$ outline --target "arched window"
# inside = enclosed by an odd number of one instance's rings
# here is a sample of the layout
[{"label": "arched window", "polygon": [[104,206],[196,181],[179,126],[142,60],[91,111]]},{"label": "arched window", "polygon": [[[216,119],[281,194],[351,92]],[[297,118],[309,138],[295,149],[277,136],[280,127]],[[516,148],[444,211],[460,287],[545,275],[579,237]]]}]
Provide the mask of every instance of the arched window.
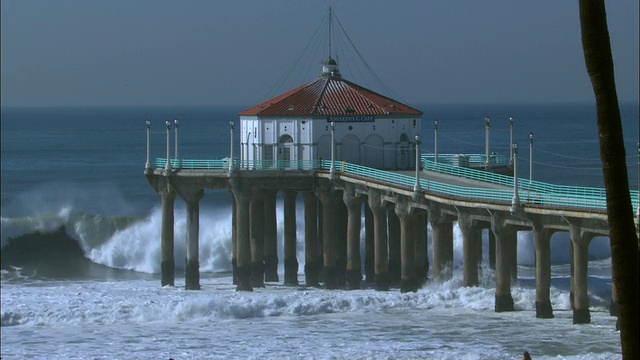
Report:
[{"label": "arched window", "polygon": [[293,139],[290,135],[284,134],[286,135],[281,136],[279,142],[282,143],[293,143]]},{"label": "arched window", "polygon": [[408,137],[406,133],[403,133],[400,137],[400,142],[408,142]]}]

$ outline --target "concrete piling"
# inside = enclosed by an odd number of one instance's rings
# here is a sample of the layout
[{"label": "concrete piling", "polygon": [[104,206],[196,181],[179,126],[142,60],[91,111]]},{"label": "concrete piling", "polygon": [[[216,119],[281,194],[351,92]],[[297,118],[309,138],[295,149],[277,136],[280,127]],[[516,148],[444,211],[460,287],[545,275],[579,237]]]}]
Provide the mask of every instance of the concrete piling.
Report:
[{"label": "concrete piling", "polygon": [[582,230],[579,220],[574,220],[570,225],[570,236],[572,245],[573,253],[574,272],[572,278],[572,282],[574,290],[573,307],[573,324],[579,324],[590,323],[589,299],[588,294],[588,246],[593,236]]},{"label": "concrete piling", "polygon": [[533,219],[533,236],[536,258],[536,318],[554,318],[552,306],[550,300],[551,270],[551,264],[550,241],[553,231],[545,228],[541,219]]},{"label": "concrete piling", "polygon": [[365,283],[373,283],[375,278],[375,270],[374,263],[375,265],[374,236],[374,227],[373,214],[367,200],[364,205],[365,223],[365,259],[364,263],[365,269]]},{"label": "concrete piling", "polygon": [[512,226],[507,225],[500,213],[496,213],[492,215],[491,230],[495,236],[496,254],[496,268],[495,272],[496,280],[495,307],[496,312],[514,311],[514,302],[511,293],[511,276],[510,271],[511,267],[509,253],[509,242],[516,241],[517,234],[515,230]]},{"label": "concrete piling", "polygon": [[343,195],[343,201],[346,207],[348,213],[347,218],[347,254],[346,283],[347,289],[353,290],[360,289],[362,278],[360,247],[361,215],[362,200],[351,191],[344,190]]},{"label": "concrete piling", "polygon": [[319,260],[317,241],[318,243],[318,201],[315,195],[312,192],[306,191],[302,193],[304,201],[305,211],[305,282],[307,286],[319,286],[319,275],[322,265],[322,264]]},{"label": "concrete piling", "polygon": [[322,228],[323,236],[322,240],[323,248],[323,278],[325,289],[334,289],[338,288],[338,275],[336,251],[337,234],[338,226],[336,216],[338,213],[339,197],[339,193],[326,183],[319,183],[316,190],[316,194],[322,205]]},{"label": "concrete piling", "polygon": [[201,189],[196,188],[183,195],[186,203],[187,213],[186,251],[185,287],[186,290],[199,290],[201,289],[199,281],[200,279],[199,266],[199,202],[205,192]]},{"label": "concrete piling", "polygon": [[388,210],[387,214],[388,222],[388,235],[389,267],[389,275],[391,284],[395,286],[401,283],[401,228],[399,216],[397,214],[394,208]]},{"label": "concrete piling", "polygon": [[265,209],[264,205],[265,191],[254,191],[250,203],[250,239],[251,257],[251,281],[253,287],[264,287],[264,276],[265,272],[264,257],[265,252],[264,241],[265,217]]},{"label": "concrete piling", "polygon": [[429,219],[431,224],[433,236],[433,274],[434,278],[440,281],[444,281],[450,279],[452,274],[453,258],[453,220],[448,216],[442,213],[438,207],[435,206],[429,209]]},{"label": "concrete piling", "polygon": [[387,223],[386,211],[380,192],[377,190],[371,189],[369,193],[368,203],[373,215],[374,229],[374,257],[375,261],[374,265],[375,273],[375,284],[376,290],[383,291],[388,291],[390,286],[389,282],[388,261]]},{"label": "concrete piling", "polygon": [[413,235],[415,239],[414,243],[415,251],[416,283],[418,288],[422,287],[426,283],[429,269],[428,254],[428,228],[427,224],[426,213],[418,210],[416,210],[416,214],[413,218],[414,223],[413,226]]},{"label": "concrete piling", "polygon": [[237,250],[236,262],[237,274],[237,284],[236,291],[253,291],[253,287],[251,281],[251,250],[250,227],[251,226],[250,215],[251,191],[237,186],[232,189],[236,204]]},{"label": "concrete piling", "polygon": [[479,242],[481,242],[481,229],[468,214],[463,213],[459,213],[458,218],[458,224],[462,234],[463,240],[463,286],[479,286],[478,269],[478,256],[477,247]]},{"label": "concrete piling", "polygon": [[415,233],[415,216],[410,213],[411,211],[407,199],[403,197],[398,197],[396,201],[394,212],[399,221],[400,229],[401,277],[400,288],[402,293],[409,292],[413,292],[417,291],[418,283],[416,276]]},{"label": "concrete piling", "polygon": [[296,203],[297,191],[283,191],[284,203],[284,225],[285,229],[284,246],[284,268],[285,272],[284,277],[285,278],[284,283],[290,285],[298,285],[298,271],[297,250],[296,227]]},{"label": "concrete piling", "polygon": [[264,255],[265,273],[265,282],[279,282],[278,269],[278,255],[277,232],[276,199],[277,191],[273,190],[265,191],[264,204],[265,221],[264,226],[264,247],[265,251]]},{"label": "concrete piling", "polygon": [[161,239],[162,256],[161,269],[161,286],[174,286],[175,272],[174,245],[174,206],[176,195],[176,193],[167,186],[160,194],[162,202],[162,216]]}]

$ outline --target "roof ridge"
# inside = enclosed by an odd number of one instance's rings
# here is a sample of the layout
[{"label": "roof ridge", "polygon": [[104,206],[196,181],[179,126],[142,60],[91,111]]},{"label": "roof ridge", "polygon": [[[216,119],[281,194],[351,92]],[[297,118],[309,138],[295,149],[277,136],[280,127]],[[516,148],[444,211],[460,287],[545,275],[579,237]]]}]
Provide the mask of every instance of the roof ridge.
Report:
[{"label": "roof ridge", "polygon": [[[324,85],[319,95],[313,108],[312,109],[312,115],[317,115],[317,111],[320,105],[320,103],[323,99],[325,93],[329,83],[331,80],[330,76],[325,79]],[[321,76],[317,81],[323,79]]]}]

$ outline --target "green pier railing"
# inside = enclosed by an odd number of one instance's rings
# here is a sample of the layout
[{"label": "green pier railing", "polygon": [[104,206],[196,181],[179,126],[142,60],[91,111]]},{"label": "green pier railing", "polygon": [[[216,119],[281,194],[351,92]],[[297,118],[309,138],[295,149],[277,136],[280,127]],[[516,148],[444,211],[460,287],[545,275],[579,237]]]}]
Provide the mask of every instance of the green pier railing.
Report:
[{"label": "green pier railing", "polygon": [[[497,189],[456,185],[420,178],[420,188],[424,191],[444,196],[478,201],[500,203],[511,203],[513,198],[513,177],[449,164],[430,160],[423,156],[422,161],[424,170],[436,172],[477,181],[505,186],[505,189]],[[518,179],[518,191],[520,203],[558,208],[571,208],[601,210],[606,210],[606,192],[604,188],[570,186],[550,184],[526,179]],[[415,177],[336,160],[334,165],[337,172],[371,181],[385,183],[413,190],[416,181]],[[242,161],[235,159],[234,170],[283,170],[317,170],[328,171],[331,167],[331,160],[295,161]],[[171,159],[171,168],[176,169],[215,169],[224,170],[229,169],[229,158],[214,160]],[[634,213],[639,209],[638,190],[630,190]],[[166,168],[166,159],[158,158],[155,163],[157,168]]]}]

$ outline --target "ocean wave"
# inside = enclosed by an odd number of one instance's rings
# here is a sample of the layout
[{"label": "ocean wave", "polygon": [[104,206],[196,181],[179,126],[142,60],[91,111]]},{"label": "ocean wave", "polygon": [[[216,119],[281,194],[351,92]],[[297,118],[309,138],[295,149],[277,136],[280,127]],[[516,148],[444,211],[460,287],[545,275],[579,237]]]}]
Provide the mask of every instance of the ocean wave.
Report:
[{"label": "ocean wave", "polygon": [[[68,208],[63,208],[59,213],[29,217],[15,218],[2,218],[2,268],[16,274],[9,266],[21,267],[28,263],[31,276],[36,268],[39,276],[53,275],[57,277],[65,275],[59,270],[69,267],[73,264],[89,261],[109,268],[129,270],[151,274],[159,273],[161,260],[161,223],[162,215],[160,209],[153,209],[148,216],[142,217],[112,216],[72,211]],[[222,210],[205,210],[201,212],[200,237],[200,271],[205,272],[230,271],[232,250],[231,233],[231,216],[229,211]],[[174,246],[176,259],[184,259],[186,255],[185,237],[186,217],[183,212],[176,212],[175,221]],[[179,270],[184,269],[184,263],[178,260],[175,267]]]}]

